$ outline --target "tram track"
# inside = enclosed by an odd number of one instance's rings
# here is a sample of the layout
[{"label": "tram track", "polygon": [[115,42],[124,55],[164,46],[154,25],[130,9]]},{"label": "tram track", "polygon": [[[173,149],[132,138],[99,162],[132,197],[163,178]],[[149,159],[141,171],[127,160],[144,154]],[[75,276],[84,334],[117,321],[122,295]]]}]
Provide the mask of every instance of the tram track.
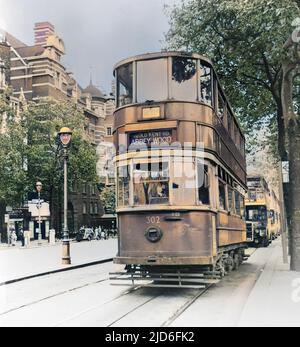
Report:
[{"label": "tram track", "polygon": [[79,290],[95,285],[109,281],[108,277],[94,282],[87,283],[87,284],[76,287],[48,296],[38,300],[32,301],[31,302],[11,309],[4,312],[0,313],[0,317],[22,309],[27,308],[31,306],[36,305],[51,299],[74,292],[78,290]]},{"label": "tram track", "polygon": [[168,327],[175,321],[185,312],[186,312],[188,308],[189,308],[215,284],[211,284],[206,288],[202,290],[189,300],[175,312],[175,314],[166,321],[159,327],[163,328]]}]

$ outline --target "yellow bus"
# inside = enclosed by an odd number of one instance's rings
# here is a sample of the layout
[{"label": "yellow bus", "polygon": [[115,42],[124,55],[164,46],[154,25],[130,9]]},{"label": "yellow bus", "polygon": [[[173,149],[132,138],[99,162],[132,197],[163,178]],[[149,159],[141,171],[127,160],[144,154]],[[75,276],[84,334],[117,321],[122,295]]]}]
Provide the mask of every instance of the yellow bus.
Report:
[{"label": "yellow bus", "polygon": [[247,233],[247,242],[252,245],[267,247],[280,234],[280,203],[274,191],[271,191],[264,177],[258,175],[256,176],[249,176],[247,180],[248,190],[248,196],[246,200],[246,211]]}]

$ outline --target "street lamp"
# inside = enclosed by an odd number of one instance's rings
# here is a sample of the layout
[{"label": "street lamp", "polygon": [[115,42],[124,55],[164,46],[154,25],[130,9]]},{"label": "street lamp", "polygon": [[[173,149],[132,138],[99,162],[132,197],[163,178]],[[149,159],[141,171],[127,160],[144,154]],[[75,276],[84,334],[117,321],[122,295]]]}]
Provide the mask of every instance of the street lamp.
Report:
[{"label": "street lamp", "polygon": [[38,223],[39,227],[38,236],[38,245],[40,246],[42,245],[42,241],[41,224],[41,206],[42,208],[41,199],[41,194],[42,188],[43,186],[41,182],[37,182],[36,185],[36,189],[38,193],[38,203],[37,205],[39,217],[38,215]]},{"label": "street lamp", "polygon": [[70,245],[67,214],[68,210],[68,193],[67,195],[68,189],[67,185],[68,183],[68,173],[67,168],[68,154],[68,150],[72,137],[72,132],[69,128],[64,127],[60,131],[58,135],[63,149],[64,167],[64,219],[63,242],[63,256],[62,261],[63,265],[71,265]]}]

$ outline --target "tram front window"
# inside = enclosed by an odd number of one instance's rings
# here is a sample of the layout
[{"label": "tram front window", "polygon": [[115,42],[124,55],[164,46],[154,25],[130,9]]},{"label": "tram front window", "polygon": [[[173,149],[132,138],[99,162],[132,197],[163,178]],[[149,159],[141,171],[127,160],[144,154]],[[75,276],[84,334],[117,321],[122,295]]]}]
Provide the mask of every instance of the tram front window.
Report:
[{"label": "tram front window", "polygon": [[262,221],[266,221],[267,219],[267,210],[266,206],[247,206],[246,210],[247,216],[247,221],[257,222]]},{"label": "tram front window", "polygon": [[135,164],[134,169],[133,175],[134,185],[134,204],[139,206],[148,205],[161,205],[169,203],[169,167],[168,163],[161,163],[157,164]]},{"label": "tram front window", "polygon": [[154,101],[163,101],[168,99],[168,59],[155,59],[157,60],[141,61],[137,63],[137,102],[142,103]]},{"label": "tram front window", "polygon": [[183,58],[177,57],[172,59],[172,96],[175,100],[196,101],[197,99],[197,61],[193,59]]},{"label": "tram front window", "polygon": [[125,206],[129,205],[130,199],[130,192],[129,187],[130,187],[129,183],[130,181],[129,170],[129,166],[124,166],[119,168],[118,169],[118,206]]},{"label": "tram front window", "polygon": [[210,185],[209,174],[209,170],[207,165],[198,164],[198,197],[200,204],[205,205],[210,205]]},{"label": "tram front window", "polygon": [[131,64],[127,64],[127,65],[120,67],[117,71],[117,107],[120,107],[128,105],[133,103],[133,65]]}]

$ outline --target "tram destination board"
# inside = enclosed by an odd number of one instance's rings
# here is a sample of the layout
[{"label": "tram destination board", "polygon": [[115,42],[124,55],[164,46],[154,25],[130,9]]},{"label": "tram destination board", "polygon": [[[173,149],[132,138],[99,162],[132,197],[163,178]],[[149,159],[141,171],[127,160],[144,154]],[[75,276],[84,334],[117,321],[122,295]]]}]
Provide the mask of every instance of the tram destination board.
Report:
[{"label": "tram destination board", "polygon": [[145,146],[145,145],[150,148],[151,147],[166,145],[171,145],[173,141],[172,132],[172,130],[159,130],[155,131],[151,131],[135,132],[130,134],[129,139],[129,145],[132,146]]}]

